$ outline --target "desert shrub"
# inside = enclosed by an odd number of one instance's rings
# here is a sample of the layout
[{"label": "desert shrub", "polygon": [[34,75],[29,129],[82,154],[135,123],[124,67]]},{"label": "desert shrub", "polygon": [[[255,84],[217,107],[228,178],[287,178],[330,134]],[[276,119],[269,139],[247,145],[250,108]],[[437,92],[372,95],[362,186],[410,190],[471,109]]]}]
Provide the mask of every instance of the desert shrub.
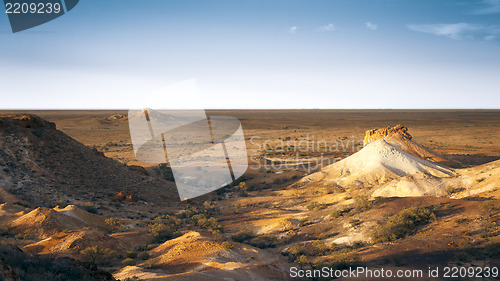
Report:
[{"label": "desert shrub", "polygon": [[322,240],[327,238],[331,235],[327,232],[324,232],[317,234],[316,237],[318,240]]},{"label": "desert shrub", "polygon": [[355,213],[358,213],[366,211],[372,208],[372,205],[370,201],[369,202],[369,197],[366,195],[359,195],[354,197],[355,204],[355,208],[354,209]]},{"label": "desert shrub", "polygon": [[97,214],[97,210],[93,203],[91,202],[84,202],[82,203],[76,204],[78,207],[88,212],[93,214]]},{"label": "desert shrub", "polygon": [[233,241],[237,242],[242,243],[254,237],[254,235],[253,231],[249,228],[246,228],[239,231],[231,237]]},{"label": "desert shrub", "polygon": [[228,241],[225,241],[221,243],[221,245],[224,249],[229,250],[233,248],[234,246],[234,244]]},{"label": "desert shrub", "polygon": [[204,201],[203,206],[204,208],[202,212],[208,215],[216,215],[220,214],[220,210],[217,203],[215,202]]},{"label": "desert shrub", "polygon": [[111,249],[107,248],[101,248],[97,246],[91,246],[93,247],[88,247],[80,252],[81,255],[83,260],[91,263],[98,264],[108,264],[110,260],[115,253],[116,252]]},{"label": "desert shrub", "polygon": [[154,240],[157,242],[163,242],[166,240],[174,238],[176,232],[180,226],[181,222],[179,218],[167,214],[165,215],[159,216],[153,219],[153,222],[148,224],[149,231],[154,235]]},{"label": "desert shrub", "polygon": [[349,213],[352,210],[349,208],[346,208],[342,209],[335,209],[330,212],[330,216],[333,218],[338,218],[343,216]]},{"label": "desert shrub", "polygon": [[307,209],[312,211],[313,210],[321,210],[326,208],[327,206],[328,205],[316,202],[311,202],[311,203],[307,205]]},{"label": "desert shrub", "polygon": [[105,220],[106,225],[107,224],[109,232],[116,232],[120,230],[124,224],[123,221],[120,220],[116,218],[109,218]]},{"label": "desert shrub", "polygon": [[452,186],[448,186],[446,189],[447,196],[448,194],[449,196],[453,194],[458,192],[458,189],[456,187]]},{"label": "desert shrub", "polygon": [[127,258],[123,260],[122,263],[125,266],[131,266],[135,265],[136,262],[135,261],[133,258]]},{"label": "desert shrub", "polygon": [[340,253],[336,253],[327,257],[318,259],[311,263],[311,267],[314,269],[320,269],[325,267],[330,268],[336,270],[342,270],[351,268],[355,268],[361,265],[361,260],[358,254],[345,252]]},{"label": "desert shrub", "polygon": [[214,231],[223,229],[222,228],[222,227],[218,222],[218,220],[214,217],[210,217],[205,214],[198,214],[191,217],[191,220],[196,226]]},{"label": "desert shrub", "polygon": [[300,256],[296,258],[293,262],[298,264],[301,268],[305,266],[308,266],[310,263],[309,258],[304,255],[300,255]]},{"label": "desert shrub", "polygon": [[264,235],[263,235],[255,237],[250,240],[250,245],[263,249],[268,248],[272,248],[276,246],[277,240],[275,236],[268,234]]},{"label": "desert shrub", "polygon": [[346,245],[329,244],[319,241],[311,242],[294,245],[282,254],[288,257],[289,261],[296,262],[299,260],[305,261],[314,268],[322,267],[321,265],[339,269],[346,265],[353,265],[359,263],[359,257],[353,253],[353,250],[360,247],[359,245],[348,246]]},{"label": "desert shrub", "polygon": [[330,253],[332,249],[332,248],[323,242],[319,241],[314,241],[316,242],[304,243],[306,244],[295,245],[289,248],[286,252],[286,254],[292,257],[292,260],[294,260],[298,257],[303,256],[301,255],[308,256],[322,256]]},{"label": "desert shrub", "polygon": [[142,260],[148,260],[150,257],[149,253],[145,252],[142,252],[138,254],[138,258]]},{"label": "desert shrub", "polygon": [[127,258],[135,259],[137,257],[137,253],[135,252],[127,252],[126,255]]},{"label": "desert shrub", "polygon": [[246,190],[247,192],[248,187],[246,183],[244,182],[240,182],[237,187],[237,189],[241,191],[243,194]]},{"label": "desert shrub", "polygon": [[279,224],[279,227],[281,231],[288,231],[293,230],[294,227],[293,224],[290,219],[286,218],[282,220],[281,220]]},{"label": "desert shrub", "polygon": [[412,207],[405,209],[394,215],[390,217],[386,223],[378,226],[371,232],[371,236],[374,242],[378,243],[385,242],[393,241],[406,236],[410,234],[419,226],[427,223],[435,219],[434,213],[428,209],[418,206],[420,207]]},{"label": "desert shrub", "polygon": [[174,238],[174,234],[178,228],[174,225],[167,224],[161,223],[153,223],[148,225],[149,229],[149,230],[154,236],[154,240],[157,242],[163,242],[170,239]]}]

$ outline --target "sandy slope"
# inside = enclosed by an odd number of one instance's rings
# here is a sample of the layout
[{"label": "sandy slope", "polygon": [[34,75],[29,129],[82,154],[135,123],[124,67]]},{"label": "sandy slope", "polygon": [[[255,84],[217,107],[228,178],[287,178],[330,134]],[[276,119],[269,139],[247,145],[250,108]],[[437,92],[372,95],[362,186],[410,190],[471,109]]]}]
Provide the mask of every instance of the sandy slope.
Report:
[{"label": "sandy slope", "polygon": [[222,247],[220,242],[193,230],[177,238],[168,241],[149,251],[156,269],[147,269],[147,262],[132,266],[123,267],[119,272],[114,274],[115,278],[123,280],[128,277],[136,276],[144,280],[220,280],[224,278],[232,278],[232,280],[272,280],[283,279],[285,272],[278,267],[284,264],[279,258],[267,252],[245,244],[233,243],[233,248],[229,249]]},{"label": "sandy slope", "polygon": [[358,152],[334,164],[327,166],[320,171],[304,178],[300,181],[309,185],[314,183],[329,184],[333,184],[338,185],[344,188],[357,188],[372,187],[378,185],[383,184],[398,178],[411,175],[417,175],[437,177],[449,177],[454,174],[453,170],[425,160],[416,157],[405,152],[398,147],[389,143],[382,138],[369,144]]},{"label": "sandy slope", "polygon": [[35,209],[13,220],[10,224],[10,226],[14,232],[23,233],[29,232],[34,236],[44,239],[64,230],[78,230],[85,227],[96,228],[105,228],[105,217],[94,215],[86,212],[74,206],[69,206],[63,209],[53,209],[41,207]]}]

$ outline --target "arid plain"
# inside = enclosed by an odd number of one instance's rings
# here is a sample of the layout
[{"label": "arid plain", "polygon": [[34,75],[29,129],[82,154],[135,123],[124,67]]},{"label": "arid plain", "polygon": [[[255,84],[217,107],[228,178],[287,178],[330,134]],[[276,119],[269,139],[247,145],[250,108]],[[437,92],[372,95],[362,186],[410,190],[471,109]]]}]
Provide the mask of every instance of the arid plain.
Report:
[{"label": "arid plain", "polygon": [[[2,244],[14,244],[25,253],[53,258],[68,257],[87,263],[91,261],[114,276],[92,273],[95,280],[135,280],[219,280],[224,277],[239,280],[288,280],[290,268],[316,269],[324,266],[341,269],[351,266],[366,266],[370,268],[425,270],[430,266],[499,266],[500,235],[500,110],[207,110],[207,116],[231,116],[240,119],[244,131],[250,165],[245,175],[232,185],[184,203],[178,199],[168,166],[142,163],[135,159],[130,136],[126,111],[108,111],[2,111],[1,171],[0,218],[2,225]],[[372,140],[366,131],[386,128],[401,123],[405,128]],[[16,275],[17,266],[7,264],[2,276]],[[57,131],[47,122],[33,117],[24,118],[23,113],[33,114],[54,123]],[[414,219],[403,226],[399,220]]]}]

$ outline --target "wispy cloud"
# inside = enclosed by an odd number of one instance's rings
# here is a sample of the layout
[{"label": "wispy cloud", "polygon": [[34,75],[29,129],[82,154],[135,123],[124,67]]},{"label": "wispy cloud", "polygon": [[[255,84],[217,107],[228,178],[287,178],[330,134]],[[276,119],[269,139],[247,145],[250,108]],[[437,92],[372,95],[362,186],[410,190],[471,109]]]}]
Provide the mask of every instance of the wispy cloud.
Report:
[{"label": "wispy cloud", "polygon": [[297,31],[298,27],[297,26],[293,26],[289,28],[288,32],[291,34],[295,34]]},{"label": "wispy cloud", "polygon": [[335,31],[336,29],[334,25],[335,24],[330,23],[330,24],[323,26],[317,29],[321,32],[326,32]]},{"label": "wispy cloud", "polygon": [[374,24],[370,22],[366,22],[365,25],[368,29],[372,30],[376,30],[378,29],[378,25]]},{"label": "wispy cloud", "polygon": [[429,24],[417,25],[415,24],[407,25],[408,28],[413,31],[427,33],[439,36],[442,36],[450,38],[454,40],[471,39],[480,39],[489,41],[494,40],[500,35],[500,28],[496,26],[487,26],[478,24],[460,23],[453,24]]},{"label": "wispy cloud", "polygon": [[493,14],[500,13],[500,0],[482,0],[481,3],[481,7],[476,9],[471,12],[471,14],[480,15]]}]

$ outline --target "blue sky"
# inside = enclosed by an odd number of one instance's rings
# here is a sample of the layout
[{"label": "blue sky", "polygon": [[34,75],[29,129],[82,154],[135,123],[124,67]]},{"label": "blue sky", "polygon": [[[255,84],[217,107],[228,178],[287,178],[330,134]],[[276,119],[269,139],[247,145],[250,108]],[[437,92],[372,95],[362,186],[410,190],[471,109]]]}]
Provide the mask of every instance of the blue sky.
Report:
[{"label": "blue sky", "polygon": [[[0,8],[0,108],[45,109],[68,108],[133,108],[148,94],[176,82],[196,78],[206,108],[375,108],[500,108],[500,0],[455,1],[447,0],[301,0],[204,1],[182,0],[174,1],[146,0],[83,0],[69,13],[44,25],[16,34],[11,33],[7,17]],[[173,94],[165,94],[149,107],[168,108],[177,97]]]}]

